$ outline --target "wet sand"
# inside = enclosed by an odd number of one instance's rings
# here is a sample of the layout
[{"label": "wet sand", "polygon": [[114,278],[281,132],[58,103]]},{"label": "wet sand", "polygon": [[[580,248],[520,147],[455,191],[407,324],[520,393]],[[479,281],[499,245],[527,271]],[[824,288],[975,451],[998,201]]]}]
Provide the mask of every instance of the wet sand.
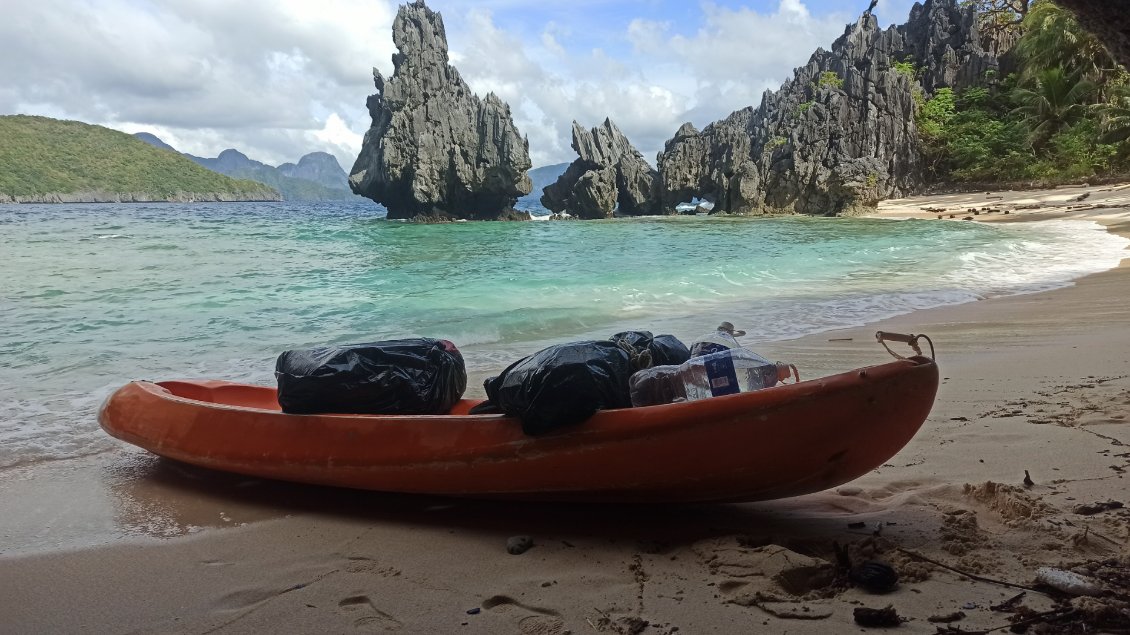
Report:
[{"label": "wet sand", "polygon": [[[1061,605],[1033,587],[1038,567],[1082,567],[1113,591],[1099,600],[1074,600],[1076,613],[1042,618],[1056,634],[1086,627],[1130,628],[1126,591],[1130,586],[1130,510],[1093,503],[1130,502],[1130,274],[1124,265],[1060,290],[922,311],[862,327],[758,347],[768,355],[795,363],[810,377],[889,360],[872,336],[877,329],[930,335],[944,380],[934,410],[918,436],[886,465],[834,491],[779,501],[739,505],[643,507],[483,503],[305,487],[215,473],[167,462],[128,448],[82,459],[5,471],[0,482],[0,596],[3,631],[15,633],[80,632],[242,633],[246,632],[563,633],[854,632],[854,609],[894,607],[906,633],[936,633],[944,616],[965,631],[988,630]],[[1094,220],[1128,236],[1130,189],[1107,186],[1034,192],[923,197],[883,203],[878,214],[942,222],[1010,222],[1062,217]],[[873,558],[891,564],[901,576],[896,590],[879,596],[836,580],[834,545],[846,546],[854,565]],[[507,553],[507,538],[529,534],[535,546],[519,556]],[[1023,592],[1009,611],[990,610]],[[953,570],[995,580],[977,581]]]}]

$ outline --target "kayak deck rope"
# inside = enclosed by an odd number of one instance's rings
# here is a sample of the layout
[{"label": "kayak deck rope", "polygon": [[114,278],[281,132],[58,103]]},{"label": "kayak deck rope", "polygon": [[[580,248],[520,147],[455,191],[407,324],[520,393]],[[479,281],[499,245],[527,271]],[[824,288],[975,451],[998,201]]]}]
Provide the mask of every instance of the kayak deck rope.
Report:
[{"label": "kayak deck rope", "polygon": [[894,357],[898,359],[908,359],[894,351],[888,346],[887,341],[904,343],[910,346],[917,356],[924,356],[919,344],[919,340],[924,340],[929,344],[930,350],[930,359],[935,360],[935,353],[934,346],[931,339],[927,336],[923,334],[904,334],[876,331],[876,340]]},{"label": "kayak deck rope", "polygon": [[634,347],[622,338],[614,341],[619,348],[623,350],[629,355],[630,365],[633,372],[649,368],[653,365],[653,358],[650,350],[646,348],[638,349]]}]

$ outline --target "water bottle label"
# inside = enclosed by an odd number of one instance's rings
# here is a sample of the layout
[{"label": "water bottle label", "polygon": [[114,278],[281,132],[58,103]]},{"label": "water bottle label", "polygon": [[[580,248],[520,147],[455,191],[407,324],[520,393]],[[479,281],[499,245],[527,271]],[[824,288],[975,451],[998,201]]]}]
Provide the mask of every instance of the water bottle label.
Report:
[{"label": "water bottle label", "polygon": [[694,345],[696,352],[695,356],[703,356],[728,350],[731,350],[727,347],[720,344],[709,342],[699,342]]},{"label": "water bottle label", "polygon": [[719,396],[739,393],[740,389],[733,360],[730,355],[720,355],[715,358],[704,359],[704,366],[712,396]]}]

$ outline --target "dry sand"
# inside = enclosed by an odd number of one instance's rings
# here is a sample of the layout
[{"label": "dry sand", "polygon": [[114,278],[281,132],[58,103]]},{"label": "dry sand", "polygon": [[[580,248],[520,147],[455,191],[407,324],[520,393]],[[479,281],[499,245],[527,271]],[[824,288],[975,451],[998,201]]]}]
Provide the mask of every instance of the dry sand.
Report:
[{"label": "dry sand", "polygon": [[[1032,586],[1039,566],[1082,567],[1108,588],[1100,600],[1076,599],[1068,618],[1045,617],[1028,632],[1128,632],[1126,603],[1130,579],[1130,509],[1079,509],[1080,504],[1130,502],[1125,475],[1130,463],[1130,271],[1125,265],[1060,290],[923,311],[868,326],[761,347],[768,355],[794,361],[811,376],[886,361],[886,353],[872,340],[875,329],[930,334],[944,378],[934,411],[916,438],[886,466],[834,491],[767,503],[663,508],[481,503],[303,487],[219,474],[164,462],[130,449],[70,462],[8,471],[1,481],[0,632],[354,633],[829,633],[856,632],[854,609],[894,607],[905,633],[978,632],[1063,606],[1044,593],[999,583]],[[978,221],[1087,218],[1127,233],[1130,189],[1107,186],[1034,192],[927,197],[884,203],[880,215],[930,218],[974,218]],[[837,543],[857,565],[870,558],[892,564],[902,578],[897,588],[884,596],[832,583]],[[506,553],[508,537],[530,535],[535,546],[519,556]],[[992,609],[1023,592],[1007,611]],[[953,569],[997,581],[975,580]]]}]

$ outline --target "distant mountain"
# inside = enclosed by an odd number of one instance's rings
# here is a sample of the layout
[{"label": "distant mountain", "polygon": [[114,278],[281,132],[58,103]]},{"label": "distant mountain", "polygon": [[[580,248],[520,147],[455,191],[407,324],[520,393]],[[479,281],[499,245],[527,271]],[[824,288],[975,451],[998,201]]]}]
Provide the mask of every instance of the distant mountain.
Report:
[{"label": "distant mountain", "polygon": [[175,152],[177,152],[176,149],[151,133],[143,132],[135,133],[134,136],[143,141],[155,147]]},{"label": "distant mountain", "polygon": [[[199,165],[218,173],[230,176],[259,182],[277,189],[287,201],[347,200],[355,197],[348,186],[347,175],[333,156],[323,152],[310,153],[302,157],[297,164],[285,163],[277,168],[251,159],[235,149],[227,149],[214,158],[200,157],[185,153],[184,155]],[[154,146],[174,151],[176,150],[151,133],[136,133],[136,137]]]},{"label": "distant mountain", "polygon": [[569,163],[561,163],[537,168],[527,171],[532,183],[531,193],[516,200],[515,209],[529,212],[532,216],[548,216],[551,212],[541,204],[541,198],[545,187],[555,182],[568,167]]},{"label": "distant mountain", "polygon": [[258,182],[236,180],[203,168],[182,156],[155,148],[128,134],[100,126],[33,116],[14,115],[0,117],[0,202],[21,202],[222,201],[279,200],[278,192]]},{"label": "distant mountain", "polygon": [[566,170],[570,164],[568,163],[559,163],[531,169],[528,173],[533,185],[530,195],[521,198],[526,199],[532,199],[539,202],[545,187],[555,182]]},{"label": "distant mountain", "polygon": [[549,210],[541,206],[541,190],[545,190],[546,186],[557,182],[557,177],[565,173],[568,163],[558,163],[553,165],[546,165],[534,168],[527,172],[530,176],[530,180],[533,184],[533,189],[516,203],[515,208],[529,210],[533,215],[544,214],[549,214]]},{"label": "distant mountain", "polygon": [[348,178],[346,173],[333,155],[323,152],[312,152],[300,158],[297,164],[287,163],[278,166],[278,170],[283,176],[313,181],[332,189],[341,189],[349,191]]}]

